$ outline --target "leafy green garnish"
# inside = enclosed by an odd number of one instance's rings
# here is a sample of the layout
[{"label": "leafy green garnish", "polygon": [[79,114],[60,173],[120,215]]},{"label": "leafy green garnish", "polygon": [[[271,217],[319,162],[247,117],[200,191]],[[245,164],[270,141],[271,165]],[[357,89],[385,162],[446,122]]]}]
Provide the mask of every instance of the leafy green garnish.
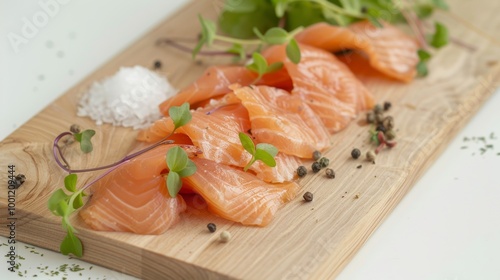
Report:
[{"label": "leafy green garnish", "polygon": [[301,58],[301,54],[299,46],[296,40],[294,39],[293,39],[287,44],[286,49],[287,56],[293,63],[297,64],[300,62]]},{"label": "leafy green garnish", "polygon": [[167,188],[169,193],[171,197],[176,197],[182,186],[181,178],[186,177],[193,175],[196,171],[196,165],[188,157],[187,153],[183,149],[178,146],[175,146],[168,151],[166,155],[166,162],[169,169],[169,172],[166,179]]},{"label": "leafy green garnish", "polygon": [[73,233],[77,232],[70,222],[70,215],[83,206],[82,196],[84,195],[83,190],[76,191],[77,175],[75,174],[70,174],[64,178],[65,188],[72,193],[70,195],[66,194],[63,189],[57,189],[51,196],[48,201],[48,208],[54,215],[62,217],[62,225],[67,233],[60,246],[60,251],[65,255],[72,254],[78,257],[82,257],[83,253],[83,248],[80,239]]},{"label": "leafy green garnish", "polygon": [[95,135],[95,131],[93,130],[86,130],[79,133],[74,134],[74,136],[75,140],[79,142],[81,150],[85,153],[89,153],[93,150],[93,146],[91,140],[91,138]]},{"label": "leafy green garnish", "polygon": [[193,58],[196,56],[201,49],[204,44],[208,45],[208,46],[212,45],[213,41],[214,41],[216,32],[217,32],[217,28],[215,23],[211,21],[203,19],[200,15],[199,20],[202,27],[202,30],[201,37],[197,44],[193,50],[192,54]]},{"label": "leafy green garnish", "polygon": [[227,51],[227,52],[232,53],[238,55],[240,60],[244,60],[246,58],[246,54],[245,50],[242,45],[238,43],[234,43]]},{"label": "leafy green garnish", "polygon": [[188,123],[192,118],[192,116],[189,109],[190,107],[189,103],[186,102],[180,106],[172,106],[169,110],[169,115],[174,123],[174,125],[175,129],[176,129]]},{"label": "leafy green garnish", "polygon": [[274,158],[278,152],[277,148],[270,144],[264,143],[259,143],[256,147],[252,140],[247,134],[240,132],[239,135],[240,142],[241,142],[244,149],[252,155],[252,158],[244,168],[244,171],[247,171],[255,161],[260,160],[265,164],[271,167],[276,167],[276,162]]},{"label": "leafy green garnish", "polygon": [[264,74],[271,73],[277,71],[283,67],[283,63],[281,62],[276,62],[269,65],[268,64],[266,60],[260,53],[254,52],[252,56],[253,60],[251,64],[247,65],[247,69],[248,69],[258,74],[258,76],[254,82],[252,83],[256,83],[256,82],[261,79]]},{"label": "leafy green garnish", "polygon": [[428,75],[427,61],[431,58],[431,54],[428,52],[422,49],[419,49],[417,52],[419,59],[419,61],[416,67],[417,71],[417,75],[420,77],[424,77]]},{"label": "leafy green garnish", "polygon": [[442,24],[436,21],[435,26],[435,32],[430,43],[433,47],[438,48],[440,48],[448,44],[448,31],[446,27]]},{"label": "leafy green garnish", "polygon": [[[234,38],[243,39],[248,39],[255,38],[254,28],[257,28],[260,32],[264,33],[270,28],[278,26],[279,22],[279,18],[276,16],[274,7],[269,0],[228,0],[223,11],[220,16],[218,22],[221,29],[224,33]],[[225,8],[230,7],[229,9]]]},{"label": "leafy green garnish", "polygon": [[[240,59],[246,58],[246,52],[245,47],[253,47],[255,52],[260,52],[260,49],[265,45],[271,45],[286,44],[294,46],[293,41],[294,41],[293,37],[302,30],[302,26],[289,33],[284,28],[276,27],[268,28],[264,34],[260,30],[258,26],[252,26],[251,28],[253,35],[259,39],[256,40],[233,38],[217,34],[217,29],[214,22],[204,19],[200,15],[199,19],[202,26],[202,30],[201,37],[192,53],[194,58],[205,44],[209,48],[215,41],[219,41],[222,43],[229,43],[233,45],[226,52],[238,55]],[[299,48],[293,48],[293,57],[289,59],[297,63],[300,61],[300,54],[297,55],[297,52],[301,53]]]}]

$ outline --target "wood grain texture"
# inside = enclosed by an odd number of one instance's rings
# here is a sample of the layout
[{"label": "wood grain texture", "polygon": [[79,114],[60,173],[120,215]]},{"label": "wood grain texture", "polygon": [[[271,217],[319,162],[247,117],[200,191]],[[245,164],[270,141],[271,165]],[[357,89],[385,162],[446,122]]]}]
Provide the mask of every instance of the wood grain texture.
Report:
[{"label": "wood grain texture", "polygon": [[[104,266],[145,279],[216,278],[278,279],[329,278],[336,276],[387,215],[392,210],[449,142],[493,92],[500,82],[500,49],[497,43],[474,31],[444,11],[435,15],[448,26],[453,36],[475,47],[475,52],[453,43],[440,50],[430,62],[431,75],[410,84],[403,84],[370,76],[368,70],[360,72],[359,76],[380,101],[392,101],[391,113],[397,122],[398,145],[394,150],[381,152],[374,164],[349,158],[353,146],[365,151],[371,148],[367,140],[368,127],[362,125],[362,116],[346,129],[332,137],[334,146],[327,154],[337,175],[337,179],[329,180],[320,175],[308,176],[300,181],[303,189],[314,193],[315,201],[305,204],[300,197],[286,205],[271,224],[264,228],[241,226],[207,214],[203,206],[195,201],[176,226],[163,235],[146,236],[124,233],[108,233],[89,230],[77,216],[74,220],[85,247],[84,260]],[[166,36],[175,37],[194,36],[200,31],[195,19],[198,12],[209,18],[215,18],[219,1],[193,1],[129,48],[70,90],[3,141],[0,145],[0,162],[3,171],[9,163],[15,164],[17,172],[26,174],[27,182],[17,191],[17,239],[57,251],[64,234],[58,219],[50,214],[46,207],[46,201],[54,189],[63,185],[64,172],[55,165],[51,152],[53,138],[74,123],[96,130],[95,151],[82,157],[73,145],[65,151],[74,166],[89,167],[111,162],[123,157],[135,143],[136,131],[108,126],[97,126],[89,119],[76,117],[76,105],[82,93],[94,81],[113,74],[122,66],[142,65],[149,67],[157,58],[163,61],[165,75],[177,87],[185,86],[201,74],[208,64],[221,62],[213,59],[205,59],[202,64],[192,61],[189,55],[167,47],[159,47],[155,43],[158,38]],[[450,3],[452,12],[465,18],[486,33],[498,38],[500,27],[500,2],[484,0],[478,1],[457,0]],[[0,234],[6,235],[7,210],[6,183],[0,185]],[[207,222],[215,222],[220,230],[229,230],[233,237],[228,244],[219,243],[217,234],[210,234],[206,229]],[[82,184],[97,174],[80,175]],[[6,172],[0,172],[0,182],[7,182]]]}]

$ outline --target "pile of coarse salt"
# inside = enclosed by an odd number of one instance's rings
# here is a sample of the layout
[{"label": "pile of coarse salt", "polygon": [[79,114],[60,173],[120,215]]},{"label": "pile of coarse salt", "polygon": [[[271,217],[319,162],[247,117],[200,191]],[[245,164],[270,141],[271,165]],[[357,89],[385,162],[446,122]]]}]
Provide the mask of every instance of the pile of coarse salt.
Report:
[{"label": "pile of coarse salt", "polygon": [[97,126],[107,122],[117,126],[132,127],[136,129],[148,127],[153,122],[161,118],[161,116],[158,105],[168,98],[176,94],[177,91],[173,88],[167,80],[156,73],[140,66],[133,67],[122,67],[116,74],[101,81],[93,83],[88,91],[84,95],[80,101],[77,116],[87,116],[96,121]]}]

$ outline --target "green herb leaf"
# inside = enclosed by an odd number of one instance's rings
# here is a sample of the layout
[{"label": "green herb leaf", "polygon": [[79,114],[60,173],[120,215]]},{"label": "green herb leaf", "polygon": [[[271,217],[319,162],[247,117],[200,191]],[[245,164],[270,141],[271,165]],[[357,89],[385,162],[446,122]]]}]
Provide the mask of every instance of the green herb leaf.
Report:
[{"label": "green herb leaf", "polygon": [[[240,10],[237,12],[229,10],[224,10],[219,17],[219,25],[222,31],[232,37],[235,38],[247,39],[256,37],[253,28],[257,28],[260,32],[265,33],[270,28],[278,26],[279,20],[275,13],[275,9],[270,0],[238,0],[239,3],[245,2],[245,5],[255,5],[255,9],[244,12]],[[248,2],[252,2],[254,4],[249,4]]]},{"label": "green herb leaf", "polygon": [[271,167],[275,167],[276,166],[276,162],[273,156],[266,151],[261,149],[257,149],[256,151],[255,158],[256,160],[260,160],[261,161],[265,164]]},{"label": "green herb leaf", "polygon": [[417,52],[418,58],[419,56],[420,61],[425,62],[426,62],[431,58],[431,54],[425,50],[421,49],[420,48]]},{"label": "green herb leaf", "polygon": [[70,230],[60,245],[60,249],[61,253],[65,255],[72,254],[78,257],[82,257],[83,253],[83,247],[81,242],[79,238],[75,236],[71,230]]},{"label": "green herb leaf", "polygon": [[77,175],[75,174],[68,174],[64,179],[64,184],[66,189],[71,192],[75,192],[76,191]]},{"label": "green herb leaf", "polygon": [[188,162],[185,168],[178,172],[177,172],[181,178],[187,177],[192,175],[196,172],[197,168],[193,161],[192,161],[188,159]]},{"label": "green herb leaf", "polygon": [[270,155],[273,157],[274,157],[277,155],[278,151],[278,149],[274,146],[272,144],[264,143],[258,143],[256,147],[257,150],[261,150],[265,151]]},{"label": "green herb leaf", "polygon": [[224,6],[224,10],[227,11],[241,13],[245,13],[254,11],[257,7],[256,3],[254,1],[250,1],[246,0],[247,1],[237,0],[225,0]]},{"label": "green herb leaf", "polygon": [[242,143],[243,148],[253,156],[255,153],[255,145],[250,137],[246,134],[242,132],[240,132],[239,135],[240,142]]},{"label": "green herb leaf", "polygon": [[422,49],[419,49],[417,52],[418,55],[420,60],[416,67],[417,71],[417,75],[420,77],[424,77],[428,75],[428,70],[426,62],[431,58],[431,54],[428,52]]},{"label": "green herb leaf", "polygon": [[66,203],[65,200],[67,200],[69,197],[64,191],[63,189],[57,189],[51,196],[48,201],[48,208],[54,215],[59,216],[64,216],[65,212],[62,208],[61,210],[60,204],[61,202]]},{"label": "green herb leaf", "polygon": [[200,14],[198,17],[201,25],[202,26],[201,37],[197,44],[193,50],[192,54],[193,58],[196,56],[201,49],[204,44],[208,45],[206,46],[211,46],[215,38],[217,30],[216,24],[212,21],[204,19],[203,19]]},{"label": "green herb leaf", "polygon": [[83,202],[83,193],[79,193],[76,197],[73,203],[73,207],[74,209],[78,209],[82,207],[84,203]]},{"label": "green herb leaf", "polygon": [[284,16],[286,9],[287,11],[288,5],[288,0],[272,0],[273,5],[274,5],[276,16],[280,18]]},{"label": "green herb leaf", "polygon": [[294,2],[287,5],[286,17],[285,26],[286,30],[290,31],[295,29],[301,26],[306,27],[316,23],[326,21],[322,11],[322,7],[316,3],[307,1],[303,1],[299,2]]},{"label": "green herb leaf", "polygon": [[266,31],[265,35],[262,39],[268,44],[273,45],[277,45],[286,43],[288,40],[288,32],[281,28],[277,27],[273,27]]},{"label": "green herb leaf", "polygon": [[166,157],[166,161],[167,165],[171,171],[178,172],[182,170],[186,167],[188,162],[188,158],[187,154],[183,149],[178,146],[175,146],[168,150]]},{"label": "green herb leaf", "polygon": [[267,68],[267,63],[266,59],[259,53],[255,52],[252,55],[253,61],[251,64],[247,65],[247,69],[248,69],[259,74],[260,76],[264,74],[266,72]]},{"label": "green herb leaf", "polygon": [[286,48],[286,52],[287,56],[293,63],[297,64],[300,62],[301,58],[301,54],[299,46],[296,40],[294,39],[293,39],[287,44]]},{"label": "green herb leaf", "polygon": [[92,143],[91,142],[91,138],[95,135],[95,131],[93,130],[86,130],[79,133],[74,134],[74,137],[76,141],[80,142],[80,147],[83,153],[90,153],[93,149]]},{"label": "green herb leaf", "polygon": [[239,55],[239,59],[242,60],[244,60],[246,57],[246,53],[242,45],[240,44],[233,44],[232,47],[227,50],[227,52],[232,53]]},{"label": "green herb leaf", "polygon": [[188,123],[192,118],[192,116],[189,109],[190,105],[186,102],[180,106],[172,106],[169,110],[169,114],[174,124],[175,129],[176,129]]},{"label": "green herb leaf", "polygon": [[166,181],[168,191],[170,196],[173,198],[175,198],[182,186],[182,182],[178,173],[173,171],[170,171],[167,176],[167,183]]},{"label": "green herb leaf", "polygon": [[427,64],[425,62],[421,61],[419,61],[416,67],[417,71],[417,75],[420,77],[424,77],[428,75],[428,71]]},{"label": "green herb leaf", "polygon": [[438,48],[440,48],[448,44],[448,31],[446,27],[442,24],[436,21],[435,26],[435,32],[430,43],[433,47]]},{"label": "green herb leaf", "polygon": [[275,62],[273,63],[267,67],[266,71],[264,72],[267,73],[271,73],[275,72],[279,70],[283,67],[283,63],[281,62]]}]

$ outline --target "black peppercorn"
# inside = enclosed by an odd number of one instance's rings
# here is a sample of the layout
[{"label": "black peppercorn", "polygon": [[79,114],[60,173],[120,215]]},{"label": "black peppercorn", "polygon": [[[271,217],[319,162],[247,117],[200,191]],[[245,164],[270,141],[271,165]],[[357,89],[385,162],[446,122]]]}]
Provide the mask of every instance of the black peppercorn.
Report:
[{"label": "black peppercorn", "polygon": [[157,60],[154,62],[154,69],[159,69],[163,66],[162,65],[161,61]]},{"label": "black peppercorn", "polygon": [[313,159],[316,161],[320,159],[321,157],[321,152],[317,151],[314,151],[312,157],[313,155]]},{"label": "black peppercorn", "polygon": [[360,157],[361,153],[359,149],[356,148],[352,150],[351,153],[352,158],[357,159]]},{"label": "black peppercorn", "polygon": [[329,164],[329,159],[325,157],[321,157],[323,158],[320,158],[319,162],[321,166],[321,168],[324,168],[328,166]]},{"label": "black peppercorn", "polygon": [[374,123],[375,121],[375,114],[372,112],[368,112],[366,116],[366,119],[367,123]]},{"label": "black peppercorn", "polygon": [[17,176],[16,174],[15,181],[15,186],[16,190],[18,188],[25,182],[26,178],[24,174],[18,174]]},{"label": "black peppercorn", "polygon": [[316,173],[320,171],[321,169],[321,164],[319,162],[315,162],[311,165],[313,166],[311,167],[313,172]]},{"label": "black peppercorn", "polygon": [[335,178],[335,173],[333,169],[329,168],[328,167],[325,171],[325,173],[327,177],[328,178],[332,179]]},{"label": "black peppercorn", "polygon": [[373,110],[375,114],[380,113],[382,113],[383,109],[383,108],[380,104],[376,104]]},{"label": "black peppercorn", "polygon": [[207,226],[208,230],[212,233],[216,231],[216,225],[214,223],[211,223],[207,224]]},{"label": "black peppercorn", "polygon": [[307,170],[305,166],[299,166],[297,169],[297,175],[302,178],[303,177],[307,174]]},{"label": "black peppercorn", "polygon": [[307,202],[311,202],[313,199],[313,194],[310,192],[306,192],[305,194],[304,192],[303,199]]},{"label": "black peppercorn", "polygon": [[80,129],[79,125],[76,124],[73,124],[72,126],[71,124],[70,131],[71,132],[75,134],[80,133]]},{"label": "black peppercorn", "polygon": [[382,122],[383,124],[386,129],[386,130],[390,130],[394,128],[394,120],[392,116],[386,116],[388,117],[384,118],[383,122]]},{"label": "black peppercorn", "polygon": [[384,133],[386,132],[386,129],[384,125],[382,124],[378,124],[376,128],[376,131],[380,131]]},{"label": "black peppercorn", "polygon": [[388,101],[384,102],[383,108],[384,106],[384,111],[388,111],[391,107],[392,106],[391,102],[387,102]]}]

